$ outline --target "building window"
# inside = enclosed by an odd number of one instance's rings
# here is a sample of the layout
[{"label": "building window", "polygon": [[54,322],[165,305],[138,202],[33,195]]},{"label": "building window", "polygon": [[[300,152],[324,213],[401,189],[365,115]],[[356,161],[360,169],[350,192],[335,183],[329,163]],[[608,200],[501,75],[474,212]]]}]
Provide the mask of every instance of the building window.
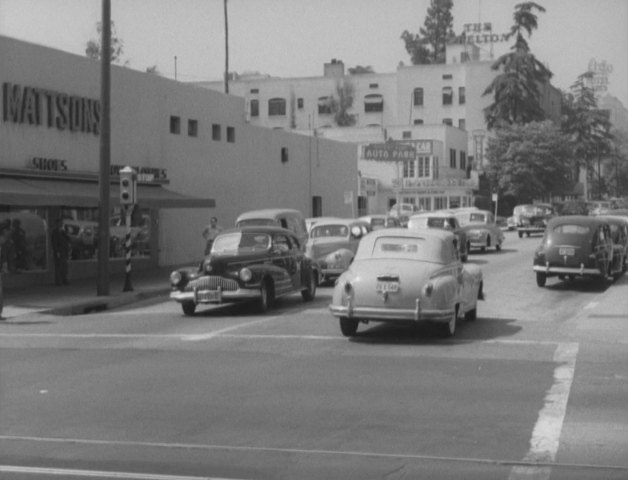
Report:
[{"label": "building window", "polygon": [[443,87],[442,90],[442,104],[445,105],[451,105],[453,102],[453,89],[450,87]]},{"label": "building window", "polygon": [[304,99],[302,98],[298,98],[297,101],[297,108],[299,109],[303,109],[304,107]]},{"label": "building window", "polygon": [[447,207],[447,197],[435,197],[434,200],[434,206],[435,210],[439,210],[446,209]]},{"label": "building window", "polygon": [[410,131],[403,131],[402,134],[402,138],[405,139],[411,139],[412,137],[412,132]]},{"label": "building window", "polygon": [[282,98],[273,98],[268,101],[268,116],[281,116],[286,115],[286,100]]},{"label": "building window", "polygon": [[456,161],[456,150],[452,148],[451,150],[450,148],[450,168],[455,169],[456,167],[457,162]]},{"label": "building window", "polygon": [[287,163],[288,161],[288,148],[286,147],[282,147],[281,150],[281,162],[283,163]]},{"label": "building window", "polygon": [[227,138],[227,142],[231,143],[235,143],[235,127],[227,126],[226,132]]},{"label": "building window", "polygon": [[322,216],[323,212],[322,203],[322,197],[320,196],[313,196],[312,199],[312,215],[313,217],[317,217]]},{"label": "building window", "polygon": [[418,177],[421,178],[429,178],[430,176],[430,166],[431,158],[427,156],[421,156],[419,157],[418,158]]},{"label": "building window", "polygon": [[451,80],[453,78],[452,74],[443,74],[442,77],[443,80]]},{"label": "building window", "polygon": [[460,87],[458,88],[458,92],[459,104],[461,105],[466,103],[466,96],[465,87]]},{"label": "building window", "polygon": [[194,119],[189,119],[188,122],[188,136],[193,137],[197,137],[198,135],[198,121]]},{"label": "building window", "polygon": [[403,177],[406,178],[415,178],[415,164],[414,160],[405,160],[403,164]]},{"label": "building window", "polygon": [[413,105],[416,106],[422,106],[424,103],[424,92],[423,88],[415,88],[413,92]]},{"label": "building window", "polygon": [[462,170],[466,170],[466,152],[462,151],[460,153],[460,169]]},{"label": "building window", "polygon": [[376,83],[371,83],[370,85],[369,83],[369,88],[372,89],[376,89],[378,88],[378,84]]},{"label": "building window", "polygon": [[439,177],[439,157],[435,156],[434,158],[433,156],[433,177],[434,179],[438,179]]},{"label": "building window", "polygon": [[181,132],[181,120],[179,116],[170,116],[170,133],[175,134],[180,134]]},{"label": "building window", "polygon": [[257,99],[254,99],[250,100],[250,113],[251,117],[258,117],[259,115],[259,100]]},{"label": "building window", "polygon": [[378,94],[369,94],[364,97],[364,105],[366,113],[373,112],[383,112],[383,96]]},{"label": "building window", "polygon": [[416,125],[420,125],[424,124],[424,120],[422,119],[414,119],[413,123]]},{"label": "building window", "polygon": [[219,141],[221,140],[221,126],[218,124],[212,124],[212,140]]},{"label": "building window", "polygon": [[443,124],[451,126],[453,126],[453,122],[451,118],[444,118],[443,120]]},{"label": "building window", "polygon": [[465,119],[459,119],[458,122],[458,128],[463,129],[461,130],[466,130],[466,123]]},{"label": "building window", "polygon": [[318,114],[320,115],[324,115],[331,114],[331,98],[327,96],[323,96],[325,97],[319,97],[318,102]]},{"label": "building window", "polygon": [[259,89],[257,88],[252,88],[250,91],[251,94],[257,94],[259,93]]}]

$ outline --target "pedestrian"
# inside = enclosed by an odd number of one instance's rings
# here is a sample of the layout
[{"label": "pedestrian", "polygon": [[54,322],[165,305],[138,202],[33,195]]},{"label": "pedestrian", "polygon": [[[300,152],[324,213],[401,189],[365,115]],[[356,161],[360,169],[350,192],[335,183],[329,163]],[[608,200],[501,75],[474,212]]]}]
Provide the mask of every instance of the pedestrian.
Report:
[{"label": "pedestrian", "polygon": [[13,218],[12,224],[11,237],[15,254],[15,263],[16,271],[24,270],[28,270],[27,257],[27,247],[26,232],[21,226],[21,221],[17,218]]},{"label": "pedestrian", "polygon": [[204,255],[208,255],[210,252],[214,241],[216,237],[223,229],[218,225],[218,221],[217,217],[211,217],[210,224],[206,226],[202,233],[202,235],[205,241],[205,248]]},{"label": "pedestrian", "polygon": [[71,241],[69,236],[63,226],[63,221],[59,217],[56,221],[55,227],[52,231],[51,236],[53,254],[54,258],[55,278],[55,285],[68,285],[68,260],[70,256]]}]

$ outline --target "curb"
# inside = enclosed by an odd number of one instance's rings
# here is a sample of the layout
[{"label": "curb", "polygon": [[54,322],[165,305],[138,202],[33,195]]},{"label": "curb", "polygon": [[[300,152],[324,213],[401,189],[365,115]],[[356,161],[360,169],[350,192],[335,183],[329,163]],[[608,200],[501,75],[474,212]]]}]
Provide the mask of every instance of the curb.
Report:
[{"label": "curb", "polygon": [[161,287],[158,287],[134,292],[126,292],[119,295],[112,296],[96,297],[45,310],[40,313],[45,313],[53,315],[65,316],[80,315],[104,311],[148,299],[167,294],[169,289]]}]

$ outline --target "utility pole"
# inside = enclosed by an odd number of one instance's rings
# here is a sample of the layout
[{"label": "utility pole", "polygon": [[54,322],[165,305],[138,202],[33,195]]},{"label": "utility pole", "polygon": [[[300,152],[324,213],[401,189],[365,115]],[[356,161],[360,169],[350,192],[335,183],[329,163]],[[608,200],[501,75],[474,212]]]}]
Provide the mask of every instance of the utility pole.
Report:
[{"label": "utility pole", "polygon": [[224,10],[225,32],[225,72],[224,76],[225,92],[227,95],[229,92],[229,57],[228,34],[228,20],[227,1],[229,0],[224,0]]},{"label": "utility pole", "polygon": [[111,9],[110,0],[102,0],[102,27],[101,78],[101,118],[99,176],[99,214],[98,237],[98,261],[97,270],[98,274],[97,289],[97,296],[109,296],[109,233],[110,187],[110,74],[111,52]]}]

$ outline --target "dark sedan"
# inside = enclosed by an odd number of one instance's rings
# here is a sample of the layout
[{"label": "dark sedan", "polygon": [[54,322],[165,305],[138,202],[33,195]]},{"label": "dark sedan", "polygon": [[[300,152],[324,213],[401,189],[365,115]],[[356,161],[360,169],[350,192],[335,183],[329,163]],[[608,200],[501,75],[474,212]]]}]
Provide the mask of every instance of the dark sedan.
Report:
[{"label": "dark sedan", "polygon": [[314,298],[316,290],[316,278],[311,259],[305,256],[294,232],[278,227],[257,226],[259,227],[244,227],[223,232],[216,237],[210,253],[204,260],[198,269],[185,268],[174,271],[170,277],[172,290],[170,297],[181,304],[184,314],[192,316],[198,304],[216,304],[240,302],[256,302],[259,311],[266,311],[277,297],[297,292],[301,293],[304,300],[309,301]]},{"label": "dark sedan", "polygon": [[621,262],[616,256],[609,223],[605,219],[588,216],[561,216],[553,218],[549,221],[541,244],[535,252],[533,263],[533,269],[536,274],[537,285],[541,287],[545,286],[547,277],[556,276],[560,279],[582,277],[595,278],[605,284],[610,276],[616,276],[621,272],[622,268]]}]

